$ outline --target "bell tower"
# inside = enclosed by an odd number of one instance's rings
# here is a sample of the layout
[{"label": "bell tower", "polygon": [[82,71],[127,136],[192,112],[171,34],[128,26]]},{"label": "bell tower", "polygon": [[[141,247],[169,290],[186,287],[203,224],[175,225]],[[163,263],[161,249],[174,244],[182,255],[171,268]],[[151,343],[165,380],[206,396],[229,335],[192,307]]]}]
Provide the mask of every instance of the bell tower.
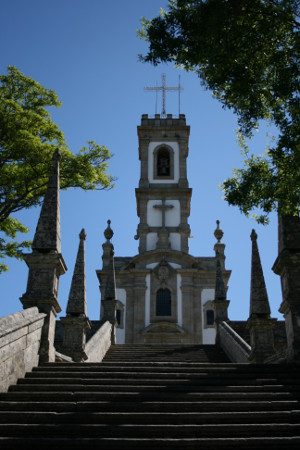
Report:
[{"label": "bell tower", "polygon": [[140,219],[137,231],[136,239],[139,239],[139,253],[159,249],[169,249],[188,253],[188,238],[190,234],[188,219],[190,212],[190,203],[192,190],[188,186],[186,162],[188,154],[188,144],[190,129],[186,124],[185,114],[180,114],[178,118],[173,118],[171,113],[163,117],[157,113],[154,118],[149,118],[147,114],[144,114],[138,127],[139,151],[139,158],[141,162],[141,170],[139,186],[136,190],[137,212]]},{"label": "bell tower", "polygon": [[[186,123],[186,119],[184,114],[175,117],[170,114],[157,114],[153,117],[143,113],[138,130],[138,151],[141,169],[138,186],[135,190],[139,221],[135,238],[140,242],[137,256],[114,256],[116,292],[118,303],[120,322],[116,330],[116,343],[181,344],[214,344],[216,333],[213,308],[215,295],[216,273],[216,256],[194,256],[189,253],[188,242],[190,227],[188,223],[192,190],[189,186],[187,175],[187,163],[190,128]],[[214,246],[226,284],[231,273],[225,270],[224,245],[221,241],[223,234],[218,225],[215,235],[218,241]],[[108,272],[103,253],[103,269],[97,272],[102,293],[105,299]]]}]

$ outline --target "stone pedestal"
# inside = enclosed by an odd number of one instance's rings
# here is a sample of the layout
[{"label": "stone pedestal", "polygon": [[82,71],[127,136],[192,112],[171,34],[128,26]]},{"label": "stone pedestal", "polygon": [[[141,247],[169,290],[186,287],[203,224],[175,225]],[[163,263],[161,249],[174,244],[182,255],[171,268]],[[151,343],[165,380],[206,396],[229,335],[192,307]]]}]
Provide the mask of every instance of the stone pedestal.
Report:
[{"label": "stone pedestal", "polygon": [[276,323],[278,319],[273,319],[261,317],[250,317],[247,322],[247,327],[250,333],[250,338],[251,352],[249,356],[249,362],[254,363],[261,363],[265,361],[268,357],[272,356],[276,353],[274,345],[274,334],[273,330]]},{"label": "stone pedestal", "polygon": [[89,319],[84,315],[79,316],[68,316],[60,319],[62,324],[63,324],[64,328],[63,353],[72,358],[75,362],[82,362],[86,360],[87,356],[85,352],[86,338],[86,332],[91,329],[91,325]]},{"label": "stone pedestal", "polygon": [[230,302],[230,300],[214,300],[213,303],[213,305],[215,313],[215,322],[217,325],[221,322],[226,321],[227,323],[228,319],[228,309]]},{"label": "stone pedestal", "polygon": [[30,308],[36,306],[40,313],[45,313],[46,315],[41,337],[41,342],[39,354],[40,356],[40,362],[55,362],[55,356],[54,339],[56,318],[61,309],[57,299],[59,280],[59,276],[65,273],[67,269],[65,263],[61,254],[53,253],[34,253],[23,256],[29,268],[28,280],[26,293],[20,299],[23,305],[24,309]]}]

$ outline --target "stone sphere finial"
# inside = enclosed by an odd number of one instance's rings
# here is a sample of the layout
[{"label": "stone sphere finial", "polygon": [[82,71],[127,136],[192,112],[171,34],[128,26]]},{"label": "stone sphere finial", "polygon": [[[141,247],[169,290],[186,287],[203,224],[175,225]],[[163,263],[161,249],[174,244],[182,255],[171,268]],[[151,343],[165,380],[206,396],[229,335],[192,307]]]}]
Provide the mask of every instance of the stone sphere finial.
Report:
[{"label": "stone sphere finial", "polygon": [[85,229],[83,228],[80,233],[79,236],[80,240],[85,240],[87,235],[86,234]]},{"label": "stone sphere finial", "polygon": [[224,234],[224,232],[220,228],[219,224],[220,226],[220,221],[218,220],[215,222],[217,223],[217,227],[215,231],[214,230],[214,235],[216,238],[218,242],[219,244]]},{"label": "stone sphere finial", "polygon": [[250,237],[252,241],[256,241],[258,236],[257,235],[257,234],[253,228],[250,236]]},{"label": "stone sphere finial", "polygon": [[108,225],[104,232],[104,235],[108,242],[113,237],[114,233],[112,229],[110,227],[111,222],[109,219],[107,222]]}]

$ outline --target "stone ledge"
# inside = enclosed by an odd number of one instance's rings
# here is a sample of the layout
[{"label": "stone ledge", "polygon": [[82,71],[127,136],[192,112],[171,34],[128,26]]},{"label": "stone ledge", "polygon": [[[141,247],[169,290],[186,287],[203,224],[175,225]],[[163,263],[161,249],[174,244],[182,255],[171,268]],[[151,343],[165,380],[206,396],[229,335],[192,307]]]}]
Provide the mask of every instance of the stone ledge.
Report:
[{"label": "stone ledge", "polygon": [[0,318],[0,340],[4,336],[25,326],[31,324],[40,319],[46,316],[45,314],[39,312],[38,307],[32,307],[22,311],[6,316]]}]

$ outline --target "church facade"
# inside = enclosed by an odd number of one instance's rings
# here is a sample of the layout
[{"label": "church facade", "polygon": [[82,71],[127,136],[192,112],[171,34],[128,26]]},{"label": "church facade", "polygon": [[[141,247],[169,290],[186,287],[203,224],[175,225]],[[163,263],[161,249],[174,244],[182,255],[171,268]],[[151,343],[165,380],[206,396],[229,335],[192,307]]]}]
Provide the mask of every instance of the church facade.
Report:
[{"label": "church facade", "polygon": [[[230,271],[225,270],[224,244],[220,241],[223,234],[218,225],[215,235],[218,240],[214,247],[215,255],[207,257],[192,256],[189,252],[188,241],[190,234],[189,219],[192,190],[189,186],[187,174],[187,164],[190,128],[186,123],[185,115],[181,114],[177,117],[156,114],[153,119],[144,114],[138,129],[140,172],[139,186],[136,190],[137,213],[139,222],[135,238],[139,241],[139,253],[132,257],[114,257],[116,283],[118,328],[116,334],[117,343],[131,343],[214,344],[216,335],[213,305],[216,277],[216,254],[218,254],[225,281],[228,282]],[[107,278],[105,254],[103,254],[103,269],[97,271],[102,299],[104,296]]]}]

